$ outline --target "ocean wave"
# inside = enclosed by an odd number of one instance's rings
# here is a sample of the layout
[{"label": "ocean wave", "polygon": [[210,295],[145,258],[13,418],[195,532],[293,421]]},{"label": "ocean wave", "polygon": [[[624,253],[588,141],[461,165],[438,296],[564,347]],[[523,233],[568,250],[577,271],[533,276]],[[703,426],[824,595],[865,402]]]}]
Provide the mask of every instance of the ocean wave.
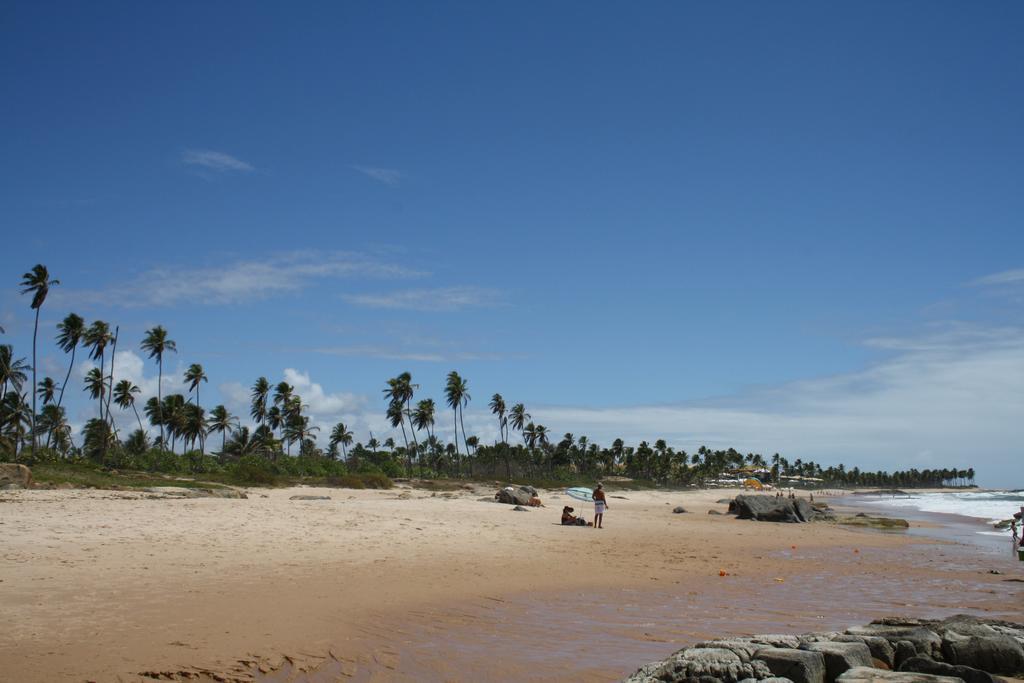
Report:
[{"label": "ocean wave", "polygon": [[981,519],[993,523],[1008,519],[1024,506],[1024,492],[1012,491],[985,491],[977,492],[925,493],[894,497],[882,496],[865,500],[866,502],[893,507],[903,507],[915,509],[925,512],[953,514]]}]

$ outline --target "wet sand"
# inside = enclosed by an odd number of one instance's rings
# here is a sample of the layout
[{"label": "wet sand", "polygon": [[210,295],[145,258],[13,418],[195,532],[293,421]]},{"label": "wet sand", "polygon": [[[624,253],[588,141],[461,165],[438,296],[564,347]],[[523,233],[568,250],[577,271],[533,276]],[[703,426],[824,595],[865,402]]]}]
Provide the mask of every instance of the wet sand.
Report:
[{"label": "wet sand", "polygon": [[[560,505],[587,506],[545,493],[548,508],[522,513],[477,499],[493,491],[483,488],[443,495],[420,490],[364,491],[325,489],[250,490],[248,500],[154,500],[122,492],[29,491],[0,493],[0,611],[9,628],[0,633],[0,670],[15,681],[145,680],[143,672],[205,674],[232,680],[489,680],[494,678],[610,681],[702,637],[768,631],[797,632],[845,626],[890,613],[931,616],[970,611],[1019,620],[1022,584],[1003,581],[1020,569],[1006,561],[1003,575],[988,574],[996,559],[980,561],[966,546],[825,525],[774,525],[706,514],[732,492],[614,492],[605,530],[559,527]],[[295,494],[332,496],[328,501],[291,501]],[[681,504],[692,512],[674,516],[670,508]]]}]

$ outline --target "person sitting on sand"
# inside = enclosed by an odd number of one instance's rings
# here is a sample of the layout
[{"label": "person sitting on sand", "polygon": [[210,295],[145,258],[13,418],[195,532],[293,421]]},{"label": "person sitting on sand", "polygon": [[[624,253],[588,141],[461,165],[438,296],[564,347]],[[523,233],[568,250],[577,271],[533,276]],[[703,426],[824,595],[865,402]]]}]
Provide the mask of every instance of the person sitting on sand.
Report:
[{"label": "person sitting on sand", "polygon": [[540,499],[536,493],[533,493],[529,501],[528,505],[532,507],[545,507]]},{"label": "person sitting on sand", "polygon": [[569,506],[564,506],[561,519],[561,525],[582,526],[591,526],[591,524],[581,517],[577,517],[572,514],[575,509]]}]

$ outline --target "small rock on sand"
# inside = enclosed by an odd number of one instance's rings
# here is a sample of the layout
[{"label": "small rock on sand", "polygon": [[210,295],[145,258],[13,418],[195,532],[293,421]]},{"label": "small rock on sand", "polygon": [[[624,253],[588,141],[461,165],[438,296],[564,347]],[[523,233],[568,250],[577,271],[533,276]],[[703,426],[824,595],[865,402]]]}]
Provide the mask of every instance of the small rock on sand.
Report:
[{"label": "small rock on sand", "polygon": [[288,499],[295,501],[308,501],[327,500],[331,500],[331,496],[309,495],[293,495]]}]

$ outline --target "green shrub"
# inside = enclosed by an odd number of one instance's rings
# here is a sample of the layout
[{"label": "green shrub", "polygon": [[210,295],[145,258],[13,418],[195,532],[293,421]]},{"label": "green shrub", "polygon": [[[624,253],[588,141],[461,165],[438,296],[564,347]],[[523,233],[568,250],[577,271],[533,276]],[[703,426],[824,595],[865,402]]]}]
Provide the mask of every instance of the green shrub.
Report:
[{"label": "green shrub", "polygon": [[335,476],[327,477],[327,485],[333,487],[359,489],[366,488],[360,475],[352,474],[346,474],[341,476]]},{"label": "green shrub", "polygon": [[274,485],[278,482],[278,474],[273,464],[261,458],[254,456],[246,456],[237,461],[230,470],[230,477],[232,481],[243,484]]}]

